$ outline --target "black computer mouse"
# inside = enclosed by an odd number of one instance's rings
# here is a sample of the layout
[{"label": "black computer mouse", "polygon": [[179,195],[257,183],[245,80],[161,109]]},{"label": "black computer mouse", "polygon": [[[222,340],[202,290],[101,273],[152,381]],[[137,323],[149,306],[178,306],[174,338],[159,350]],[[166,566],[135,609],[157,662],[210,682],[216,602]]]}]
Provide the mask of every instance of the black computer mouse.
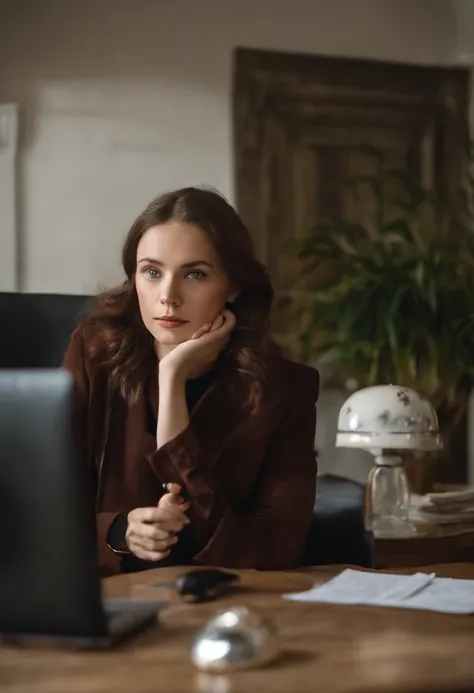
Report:
[{"label": "black computer mouse", "polygon": [[189,571],[178,578],[176,585],[179,594],[184,601],[193,603],[198,602],[209,601],[215,599],[227,590],[235,586],[239,583],[239,575],[230,572],[218,569],[196,569]]}]

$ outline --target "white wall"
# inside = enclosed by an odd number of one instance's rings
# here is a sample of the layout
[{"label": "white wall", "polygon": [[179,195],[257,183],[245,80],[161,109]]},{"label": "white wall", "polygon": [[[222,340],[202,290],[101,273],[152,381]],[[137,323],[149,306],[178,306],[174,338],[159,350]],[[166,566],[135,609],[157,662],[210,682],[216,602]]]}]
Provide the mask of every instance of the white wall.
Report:
[{"label": "white wall", "polygon": [[22,111],[19,190],[21,247],[19,287],[28,291],[88,292],[120,278],[119,259],[120,244],[131,221],[153,195],[179,185],[205,183],[213,185],[233,199],[230,97],[233,47],[242,46],[424,63],[452,63],[456,55],[456,20],[449,2],[435,0],[198,0],[4,0],[0,26],[0,101],[18,101]]},{"label": "white wall", "polygon": [[16,179],[18,139],[18,108],[16,104],[0,104],[0,291],[14,291],[17,287],[17,263],[18,259],[17,228]]}]

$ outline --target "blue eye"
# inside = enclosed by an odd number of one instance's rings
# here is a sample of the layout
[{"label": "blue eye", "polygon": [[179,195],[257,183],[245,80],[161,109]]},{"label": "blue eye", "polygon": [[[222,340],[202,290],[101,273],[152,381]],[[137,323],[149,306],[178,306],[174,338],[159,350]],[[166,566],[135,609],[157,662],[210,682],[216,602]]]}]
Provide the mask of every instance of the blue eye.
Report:
[{"label": "blue eye", "polygon": [[206,276],[204,272],[197,270],[192,270],[188,275],[188,277],[192,278],[194,280],[201,280]]},{"label": "blue eye", "polygon": [[154,268],[145,268],[143,271],[146,276],[150,279],[156,279],[158,276],[158,270]]}]

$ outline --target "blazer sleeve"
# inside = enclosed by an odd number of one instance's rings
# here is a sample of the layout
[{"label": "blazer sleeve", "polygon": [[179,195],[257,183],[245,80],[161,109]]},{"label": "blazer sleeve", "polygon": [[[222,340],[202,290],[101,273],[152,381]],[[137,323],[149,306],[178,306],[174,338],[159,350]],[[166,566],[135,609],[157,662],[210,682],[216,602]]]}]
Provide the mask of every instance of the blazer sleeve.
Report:
[{"label": "blazer sleeve", "polygon": [[243,508],[234,505],[223,493],[204,459],[197,440],[190,426],[157,451],[154,456],[161,456],[160,464],[167,463],[177,469],[203,519],[218,515],[219,519],[216,530],[204,548],[196,557],[200,563],[234,568],[283,569],[298,567],[303,554],[313,512],[316,489],[317,463],[314,443],[316,427],[316,404],[319,388],[319,379],[316,371],[307,369],[304,382],[293,388],[282,417],[274,432],[265,457],[253,501]]},{"label": "blazer sleeve", "polygon": [[86,458],[85,462],[91,486],[91,501],[93,505],[96,518],[98,559],[101,572],[104,576],[120,572],[120,554],[115,552],[110,548],[108,537],[110,528],[120,513],[112,512],[95,512],[95,502],[97,495],[97,476],[94,459],[89,421],[90,381],[85,362],[83,340],[80,327],[73,333],[63,359],[62,367],[70,371],[74,379],[75,401],[75,412],[77,431],[81,440],[86,442]]}]

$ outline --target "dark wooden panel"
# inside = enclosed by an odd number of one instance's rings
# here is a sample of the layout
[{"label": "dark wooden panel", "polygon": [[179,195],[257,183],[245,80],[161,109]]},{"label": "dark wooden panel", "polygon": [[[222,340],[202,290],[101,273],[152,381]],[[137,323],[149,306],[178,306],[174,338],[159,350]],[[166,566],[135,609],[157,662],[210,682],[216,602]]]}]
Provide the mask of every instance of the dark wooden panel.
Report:
[{"label": "dark wooden panel", "polygon": [[[234,135],[237,203],[240,212],[254,233],[261,259],[268,264],[278,291],[285,282],[285,273],[278,266],[279,249],[283,238],[301,232],[307,217],[301,217],[301,208],[309,209],[313,215],[342,212],[344,208],[343,182],[348,175],[360,172],[362,164],[351,152],[361,143],[370,142],[382,151],[389,165],[406,166],[427,185],[434,186],[436,177],[456,170],[459,160],[459,150],[452,146],[449,131],[466,129],[467,117],[468,71],[458,68],[436,68],[238,49],[235,58],[234,103]],[[306,161],[307,177],[301,175],[301,161]],[[295,195],[294,184],[296,179],[301,187]]]}]

